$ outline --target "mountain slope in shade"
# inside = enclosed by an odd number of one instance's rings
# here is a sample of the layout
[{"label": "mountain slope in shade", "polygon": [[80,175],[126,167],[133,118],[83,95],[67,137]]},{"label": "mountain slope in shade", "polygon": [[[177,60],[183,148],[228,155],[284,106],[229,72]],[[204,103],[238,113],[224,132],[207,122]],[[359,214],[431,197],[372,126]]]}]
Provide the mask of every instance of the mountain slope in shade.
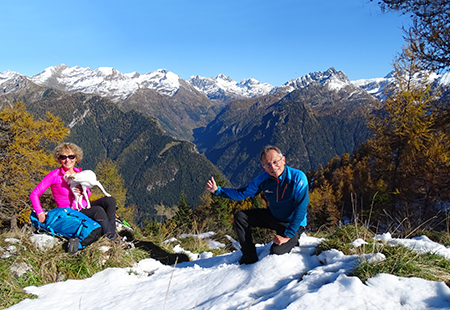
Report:
[{"label": "mountain slope in shade", "polygon": [[157,91],[152,89],[144,88],[140,89],[124,101],[117,102],[117,105],[124,111],[129,111],[133,110],[140,111],[143,115],[156,118],[160,123],[163,129],[171,136],[175,138],[188,141],[192,141],[193,137],[193,130],[200,127],[204,127],[213,120],[223,107],[223,104],[215,103],[208,98],[185,81],[180,79],[180,86],[176,93],[171,96],[164,95]]},{"label": "mountain slope in shade", "polygon": [[374,110],[379,108],[379,102],[373,97],[357,87],[350,84],[336,91],[318,82],[314,82],[307,87],[296,90],[279,100],[274,96],[269,96],[232,102],[202,132],[196,132],[194,141],[198,147],[225,175],[234,185],[239,186],[245,185],[255,176],[263,171],[259,162],[259,152],[265,144],[273,144],[279,146],[285,154],[287,159],[287,164],[305,171],[317,169],[320,164],[325,164],[335,156],[353,152],[359,144],[367,140],[370,134],[366,124],[367,117]]}]

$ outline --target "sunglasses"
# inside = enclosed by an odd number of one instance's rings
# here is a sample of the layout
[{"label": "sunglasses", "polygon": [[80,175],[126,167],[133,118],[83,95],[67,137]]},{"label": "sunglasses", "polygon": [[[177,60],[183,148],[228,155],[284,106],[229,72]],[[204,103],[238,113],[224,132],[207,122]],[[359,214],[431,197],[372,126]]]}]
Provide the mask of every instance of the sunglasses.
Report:
[{"label": "sunglasses", "polygon": [[74,160],[76,157],[76,155],[59,155],[59,159],[62,160],[66,160],[68,157],[70,160]]}]

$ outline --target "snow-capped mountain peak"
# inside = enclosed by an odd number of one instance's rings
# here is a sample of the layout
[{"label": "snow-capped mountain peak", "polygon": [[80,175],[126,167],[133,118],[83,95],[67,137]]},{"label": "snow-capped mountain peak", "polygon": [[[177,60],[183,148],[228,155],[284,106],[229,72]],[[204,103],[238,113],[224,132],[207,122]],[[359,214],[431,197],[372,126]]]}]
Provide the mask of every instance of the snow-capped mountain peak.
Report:
[{"label": "snow-capped mountain peak", "polygon": [[226,76],[222,73],[221,73],[217,76],[216,80],[223,80],[223,81],[232,83],[234,82],[232,78],[228,76]]},{"label": "snow-capped mountain peak", "polygon": [[331,67],[327,71],[323,72],[321,71],[310,73],[306,75],[289,81],[284,84],[283,87],[287,87],[291,92],[295,89],[300,89],[306,87],[312,83],[317,82],[327,87],[331,90],[339,91],[342,88],[348,85],[351,85],[351,83],[346,75],[342,71],[338,71]]},{"label": "snow-capped mountain peak", "polygon": [[84,68],[78,66],[74,67],[69,67],[64,64],[47,68],[42,72],[30,78],[34,83],[60,88],[66,91],[73,92],[77,92],[92,93],[111,98],[114,100],[124,100],[129,97],[140,88],[148,88],[153,89],[164,95],[171,96],[177,92],[180,86],[179,80],[179,76],[164,69],[142,75],[136,72],[124,74],[112,67],[101,67],[95,70],[88,67]]},{"label": "snow-capped mountain peak", "polygon": [[10,70],[6,70],[6,71],[2,73],[0,71],[0,94],[7,94],[11,92],[17,91],[21,87],[22,81],[26,80],[23,76],[16,72]]},{"label": "snow-capped mountain peak", "polygon": [[141,87],[154,89],[163,94],[171,96],[180,88],[179,76],[171,72],[164,69],[158,69],[156,71],[142,75],[136,78],[136,81]]},{"label": "snow-capped mountain peak", "polygon": [[[386,90],[388,86],[396,83],[395,71],[392,71],[383,78],[362,79],[353,81],[350,83],[365,90],[382,101],[386,99]],[[441,76],[433,72],[431,72],[427,77],[429,83],[436,83],[445,86],[450,85],[450,72],[447,73]],[[413,78],[418,81],[424,78],[422,73],[416,73]]]},{"label": "snow-capped mountain peak", "polygon": [[16,77],[20,75],[19,73],[9,70],[6,70],[6,71],[2,73],[1,71],[0,74],[0,80],[5,80],[7,79]]},{"label": "snow-capped mountain peak", "polygon": [[261,83],[253,78],[243,79],[238,83],[231,78],[224,75],[224,74],[220,74],[216,77],[205,78],[198,75],[194,76],[191,76],[188,82],[198,90],[207,96],[212,99],[219,98],[218,94],[228,94],[240,98],[250,98],[269,94],[275,87],[267,83]]},{"label": "snow-capped mountain peak", "polygon": [[[312,83],[319,83],[334,91],[339,91],[344,88],[357,86],[360,90],[364,90],[381,100],[385,99],[384,91],[388,85],[394,82],[395,78],[392,72],[382,78],[367,79],[352,81],[341,71],[337,71],[332,67],[325,71],[313,72],[301,77],[289,81],[279,87],[273,86],[267,83],[261,83],[254,78],[242,79],[239,83],[222,73],[215,77],[208,78],[193,74],[187,81],[182,80],[178,75],[165,69],[159,69],[153,72],[142,74],[137,72],[123,73],[112,67],[101,67],[95,70],[78,66],[71,67],[62,64],[47,68],[42,72],[31,77],[25,77],[13,71],[8,70],[0,74],[0,91],[4,94],[15,91],[26,84],[27,80],[43,85],[58,88],[71,92],[91,93],[107,97],[115,101],[122,101],[128,98],[140,89],[152,89],[163,95],[174,96],[186,81],[193,87],[211,99],[217,99],[224,102],[242,98],[253,98],[269,94],[286,94],[294,90],[306,87]],[[436,75],[432,76],[439,84],[450,85],[450,72],[442,76]]]}]

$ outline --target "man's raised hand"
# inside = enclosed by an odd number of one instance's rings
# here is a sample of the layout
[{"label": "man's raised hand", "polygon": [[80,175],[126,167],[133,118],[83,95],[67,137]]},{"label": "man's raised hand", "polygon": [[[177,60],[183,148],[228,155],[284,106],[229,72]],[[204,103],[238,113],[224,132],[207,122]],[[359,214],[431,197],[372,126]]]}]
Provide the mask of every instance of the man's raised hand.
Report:
[{"label": "man's raised hand", "polygon": [[205,189],[214,194],[218,188],[218,187],[214,179],[214,177],[210,177],[212,178],[206,183]]}]

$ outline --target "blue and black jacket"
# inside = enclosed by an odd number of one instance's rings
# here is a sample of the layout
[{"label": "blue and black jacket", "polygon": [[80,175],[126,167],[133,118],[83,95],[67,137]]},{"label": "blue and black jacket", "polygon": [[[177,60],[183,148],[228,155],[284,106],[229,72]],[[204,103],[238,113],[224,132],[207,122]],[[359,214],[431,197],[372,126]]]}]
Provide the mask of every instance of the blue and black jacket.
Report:
[{"label": "blue and black jacket", "polygon": [[262,191],[269,202],[269,209],[274,217],[280,221],[288,224],[285,232],[285,236],[292,238],[301,226],[306,226],[307,222],[307,206],[309,202],[308,190],[309,190],[307,178],[302,171],[286,166],[283,172],[276,180],[269,173],[265,172],[257,176],[248,186],[238,189],[225,188],[219,187],[215,194],[222,197],[237,200],[241,200],[258,195]]}]

